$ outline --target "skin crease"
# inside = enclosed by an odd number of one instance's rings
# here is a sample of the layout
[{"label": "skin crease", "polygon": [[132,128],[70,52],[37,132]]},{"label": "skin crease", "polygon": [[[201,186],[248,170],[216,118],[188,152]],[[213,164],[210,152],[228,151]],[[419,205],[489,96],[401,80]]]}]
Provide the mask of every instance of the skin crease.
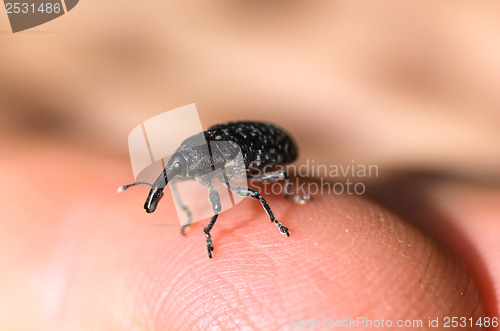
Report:
[{"label": "skin crease", "polygon": [[[11,330],[99,330],[197,328],[286,328],[290,317],[307,318],[362,316],[388,319],[499,316],[500,281],[499,198],[500,141],[498,88],[500,16],[499,3],[383,1],[371,4],[346,1],[284,2],[223,2],[159,1],[139,8],[134,1],[81,2],[69,14],[25,33],[10,35],[7,19],[0,22],[0,86],[1,173],[0,290],[0,329]],[[267,120],[288,129],[300,147],[299,165],[312,158],[319,164],[369,163],[379,165],[381,176],[368,185],[367,197],[317,196],[314,202],[300,207],[280,197],[266,197],[280,221],[290,228],[290,238],[280,235],[256,201],[246,201],[221,216],[212,232],[215,248],[213,260],[207,258],[201,222],[194,225],[187,237],[180,236],[178,227],[151,225],[175,219],[169,195],[164,196],[155,214],[147,215],[142,208],[148,190],[137,188],[116,195],[116,187],[132,181],[126,138],[132,128],[154,115],[195,101],[204,127],[232,120]]]}]

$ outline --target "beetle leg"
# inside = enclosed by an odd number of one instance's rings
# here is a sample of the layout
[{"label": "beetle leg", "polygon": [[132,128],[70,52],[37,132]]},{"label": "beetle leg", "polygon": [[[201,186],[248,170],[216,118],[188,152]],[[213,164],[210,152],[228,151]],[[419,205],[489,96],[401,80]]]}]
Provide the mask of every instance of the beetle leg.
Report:
[{"label": "beetle leg", "polygon": [[291,193],[291,189],[292,183],[287,172],[285,171],[274,171],[276,172],[271,172],[258,176],[248,178],[251,180],[269,182],[285,179],[285,192],[284,197],[293,201],[300,204],[304,204],[308,200],[312,200],[312,197],[309,195],[296,195]]},{"label": "beetle leg", "polygon": [[214,225],[218,217],[218,215],[221,211],[221,202],[219,194],[216,189],[213,183],[209,179],[195,178],[198,182],[209,189],[209,194],[208,198],[209,202],[212,206],[212,208],[214,213],[211,219],[208,224],[204,229],[204,231],[206,238],[206,246],[209,258],[212,258],[212,252],[214,248],[211,238],[210,232]]},{"label": "beetle leg", "polygon": [[260,201],[264,209],[268,215],[272,223],[275,223],[278,227],[280,232],[288,237],[290,236],[288,228],[286,227],[274,217],[274,215],[270,207],[267,202],[260,194],[260,193],[255,190],[246,187],[234,186],[227,183],[227,184],[232,191],[242,196],[248,196],[252,198]]},{"label": "beetle leg", "polygon": [[191,212],[188,207],[184,204],[180,196],[176,186],[175,184],[171,185],[170,186],[171,191],[179,206],[186,212],[187,216],[187,220],[186,224],[181,227],[181,234],[185,236],[185,230],[191,225],[192,221],[192,216]]}]

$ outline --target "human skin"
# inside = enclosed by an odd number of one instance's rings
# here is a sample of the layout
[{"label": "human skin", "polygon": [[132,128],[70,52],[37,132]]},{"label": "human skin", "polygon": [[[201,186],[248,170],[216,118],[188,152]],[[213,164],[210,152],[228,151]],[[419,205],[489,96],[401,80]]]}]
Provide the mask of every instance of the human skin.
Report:
[{"label": "human skin", "polygon": [[[482,299],[475,282],[488,294],[488,284],[477,268],[469,272],[456,254],[428,234],[367,199],[353,196],[317,195],[307,205],[298,205],[279,196],[266,196],[276,215],[291,231],[289,239],[280,235],[275,225],[271,224],[258,202],[247,199],[234,208],[221,214],[212,232],[215,248],[213,260],[207,257],[202,222],[195,223],[185,237],[180,235],[178,226],[155,226],[177,217],[169,193],[164,197],[155,213],[147,215],[142,208],[148,189],[138,188],[117,195],[116,189],[130,173],[126,159],[112,157],[62,143],[46,145],[42,146],[31,142],[18,149],[4,148],[11,162],[2,164],[2,173],[9,173],[2,186],[4,228],[1,234],[0,264],[3,271],[0,287],[4,299],[2,329],[167,329],[220,327],[226,329],[247,327],[273,329],[284,328],[302,320],[330,317],[334,320],[363,317],[373,320],[423,320],[456,316],[476,319],[495,310],[493,296]],[[477,209],[472,203],[461,207],[472,218]],[[446,200],[440,203],[445,211],[451,202]],[[491,205],[490,215],[499,210]],[[494,258],[493,253],[481,258]]]}]

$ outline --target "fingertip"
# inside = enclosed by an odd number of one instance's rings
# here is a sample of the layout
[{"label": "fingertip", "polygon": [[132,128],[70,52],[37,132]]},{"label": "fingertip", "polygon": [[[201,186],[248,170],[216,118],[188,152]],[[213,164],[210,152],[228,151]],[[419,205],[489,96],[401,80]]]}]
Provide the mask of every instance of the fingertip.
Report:
[{"label": "fingertip", "polygon": [[[257,201],[248,200],[231,210],[221,214],[211,234],[216,249],[212,260],[201,254],[204,241],[201,225],[195,224],[187,242],[181,246],[176,238],[169,238],[169,254],[176,254],[175,260],[162,253],[157,262],[163,271],[153,286],[158,293],[169,292],[169,299],[157,304],[166,307],[173,304],[177,309],[169,309],[170,315],[163,315],[164,321],[169,327],[188,327],[206,328],[230,320],[240,326],[263,327],[288,325],[290,318],[313,319],[319,316],[341,316],[345,317],[368,316],[372,318],[413,319],[426,319],[430,316],[458,316],[479,317],[485,312],[476,286],[462,263],[448,250],[418,229],[385,210],[361,198],[341,196],[320,195],[315,197],[314,203],[299,206],[279,197],[266,197],[274,212],[290,230],[291,237],[283,238],[261,209]],[[184,275],[180,281],[178,273]]]}]

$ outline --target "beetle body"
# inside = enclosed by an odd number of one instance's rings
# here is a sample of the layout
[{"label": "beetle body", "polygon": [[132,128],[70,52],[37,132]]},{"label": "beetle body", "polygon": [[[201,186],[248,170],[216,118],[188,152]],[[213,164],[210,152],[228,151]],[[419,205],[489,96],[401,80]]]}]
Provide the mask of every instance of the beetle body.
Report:
[{"label": "beetle body", "polygon": [[265,165],[283,164],[293,162],[297,157],[297,149],[295,144],[291,137],[281,129],[269,123],[255,122],[232,122],[225,124],[212,126],[203,133],[208,143],[215,141],[230,141],[236,143],[241,149],[246,168],[249,170],[251,166],[261,169]]},{"label": "beetle body", "polygon": [[[292,162],[297,158],[297,148],[292,138],[283,130],[271,124],[260,122],[239,121],[212,126],[205,131],[184,140],[170,158],[162,172],[153,184],[145,203],[144,207],[147,213],[154,212],[159,201],[163,195],[163,191],[169,181],[175,177],[192,178],[209,189],[209,199],[214,213],[210,222],[204,230],[206,235],[208,256],[212,257],[213,244],[211,240],[210,231],[214,224],[221,209],[219,196],[211,180],[211,175],[215,169],[225,168],[227,176],[238,175],[230,171],[240,172],[244,171],[246,176],[251,180],[270,181],[286,179],[285,197],[301,203],[310,199],[310,197],[293,195],[289,192],[291,184],[288,174],[284,171],[277,171],[262,174],[261,170],[267,169],[267,166],[280,165]],[[277,225],[281,233],[289,236],[289,230],[276,220],[269,206],[262,196],[255,190],[245,187],[234,186],[226,183],[229,189],[242,196],[247,196],[260,200],[271,221]],[[240,153],[244,163],[244,169],[232,168],[232,163]],[[183,205],[174,189],[174,194],[182,207],[190,216],[189,208]],[[125,189],[138,183],[121,186],[121,189]],[[182,234],[190,222],[182,228]]]}]

